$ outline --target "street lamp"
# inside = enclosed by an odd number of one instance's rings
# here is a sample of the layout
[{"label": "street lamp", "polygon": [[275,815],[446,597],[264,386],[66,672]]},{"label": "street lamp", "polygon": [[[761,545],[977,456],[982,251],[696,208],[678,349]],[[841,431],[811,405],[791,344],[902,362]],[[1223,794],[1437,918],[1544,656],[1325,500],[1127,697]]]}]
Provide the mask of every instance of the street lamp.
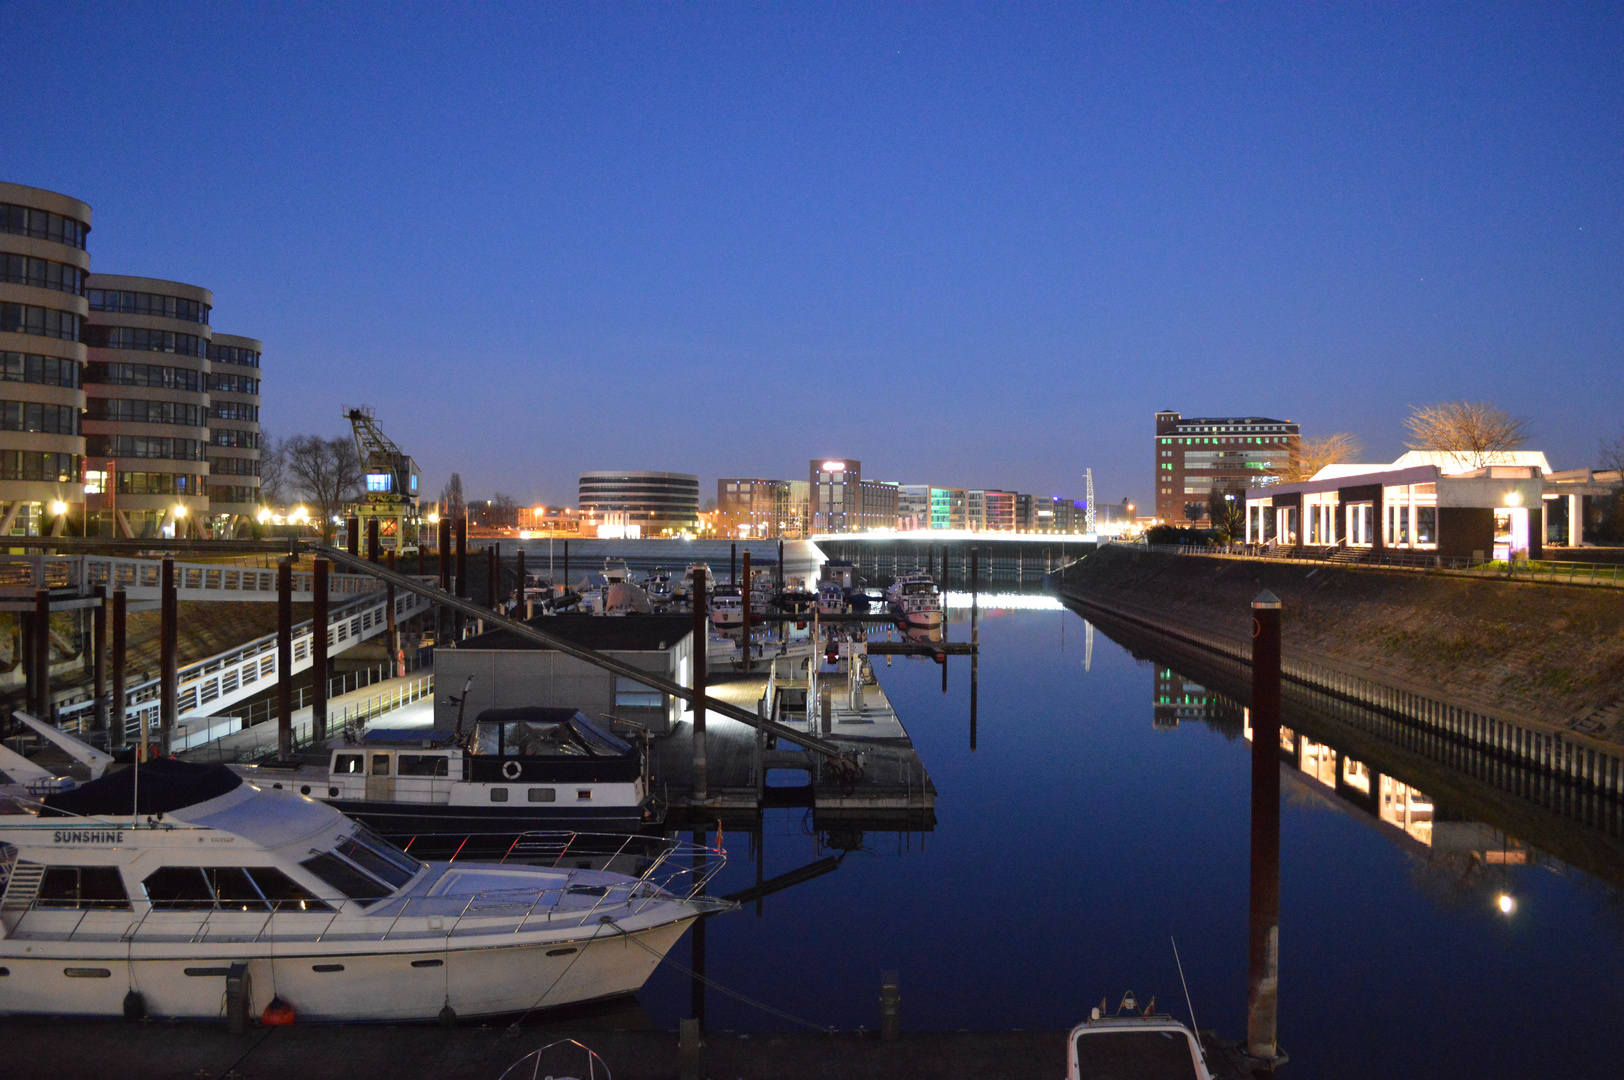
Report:
[{"label": "street lamp", "polygon": [[1501,913],[1508,916],[1512,914],[1515,910],[1516,905],[1513,897],[1505,893],[1500,893],[1497,899],[1497,907]]}]

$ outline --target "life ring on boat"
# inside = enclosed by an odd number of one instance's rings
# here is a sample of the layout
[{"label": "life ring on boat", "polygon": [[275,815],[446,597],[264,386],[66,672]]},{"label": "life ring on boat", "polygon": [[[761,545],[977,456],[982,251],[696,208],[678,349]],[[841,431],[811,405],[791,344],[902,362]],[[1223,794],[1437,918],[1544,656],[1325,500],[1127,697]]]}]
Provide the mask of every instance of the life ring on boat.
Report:
[{"label": "life ring on boat", "polygon": [[520,776],[522,772],[522,765],[513,759],[504,763],[502,767],[502,774],[506,779],[513,780],[517,780]]}]

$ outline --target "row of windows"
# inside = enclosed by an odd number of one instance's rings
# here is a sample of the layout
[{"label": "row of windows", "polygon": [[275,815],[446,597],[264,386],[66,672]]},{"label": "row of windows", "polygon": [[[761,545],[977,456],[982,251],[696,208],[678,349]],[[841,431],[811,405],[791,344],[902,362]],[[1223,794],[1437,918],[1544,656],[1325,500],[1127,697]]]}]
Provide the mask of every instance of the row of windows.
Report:
[{"label": "row of windows", "polygon": [[194,404],[140,400],[91,398],[88,403],[87,418],[119,422],[165,424],[199,427],[204,426],[206,409]]},{"label": "row of windows", "polygon": [[81,317],[74,313],[30,305],[11,303],[0,303],[0,331],[44,336],[77,342],[81,340]]},{"label": "row of windows", "polygon": [[210,459],[211,473],[215,475],[250,476],[260,476],[260,463],[257,459],[247,458],[233,458],[218,457]]},{"label": "row of windows", "polygon": [[83,296],[86,272],[77,266],[16,254],[0,254],[0,280],[10,283],[56,290]]},{"label": "row of windows", "polygon": [[237,429],[217,429],[211,429],[211,442],[213,446],[246,449],[258,449],[260,445],[260,433]]},{"label": "row of windows", "polygon": [[77,361],[57,357],[0,350],[0,381],[22,382],[76,388],[80,385],[80,365]]},{"label": "row of windows", "polygon": [[[145,878],[142,885],[154,910],[333,911],[332,907],[273,867],[160,867]],[[37,908],[130,910],[131,904],[119,870],[110,866],[52,867],[45,869],[37,895]]]},{"label": "row of windows", "polygon": [[131,363],[106,363],[94,362],[88,365],[84,378],[85,383],[160,388],[204,393],[207,375],[199,371],[162,365]]},{"label": "row of windows", "polygon": [[86,454],[93,457],[144,458],[189,461],[205,461],[204,449],[206,444],[199,440],[155,436],[89,435],[86,440]]},{"label": "row of windows", "polygon": [[209,322],[211,307],[198,301],[152,293],[114,290],[90,289],[88,295],[90,309],[96,311],[158,316],[205,324]]},{"label": "row of windows", "polygon": [[69,435],[79,435],[79,410],[75,407],[29,402],[0,401],[0,430]]},{"label": "row of windows", "polygon": [[236,402],[217,402],[212,405],[211,416],[218,420],[229,420],[255,422],[259,420],[260,406]]},{"label": "row of windows", "polygon": [[258,489],[246,486],[232,486],[222,487],[211,483],[206,490],[211,501],[217,503],[251,503],[256,501],[258,496]]},{"label": "row of windows", "polygon": [[209,379],[209,389],[227,392],[255,395],[259,393],[260,380],[252,377],[229,373],[212,372]]},{"label": "row of windows", "polygon": [[92,347],[160,352],[202,357],[206,356],[207,339],[194,335],[147,328],[92,326],[86,328],[84,341]]},{"label": "row of windows", "polygon": [[195,475],[125,471],[116,473],[115,485],[118,494],[178,495],[203,495],[205,477]]},{"label": "row of windows", "polygon": [[0,232],[57,242],[84,249],[86,236],[90,230],[89,226],[74,219],[46,211],[14,204],[0,203]]},{"label": "row of windows", "polygon": [[51,481],[61,483],[79,483],[81,476],[81,457],[74,454],[0,450],[0,480]]},{"label": "row of windows", "polygon": [[208,348],[208,357],[211,361],[234,364],[244,366],[259,367],[261,354],[250,349],[232,346],[219,345],[211,343]]}]

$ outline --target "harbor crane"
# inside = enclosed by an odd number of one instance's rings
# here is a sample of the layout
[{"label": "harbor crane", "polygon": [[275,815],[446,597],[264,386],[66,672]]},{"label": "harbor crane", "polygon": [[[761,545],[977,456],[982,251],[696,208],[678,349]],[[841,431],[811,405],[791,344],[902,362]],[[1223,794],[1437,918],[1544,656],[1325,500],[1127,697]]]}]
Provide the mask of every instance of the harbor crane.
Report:
[{"label": "harbor crane", "polygon": [[420,475],[414,460],[385,434],[378,422],[373,407],[363,406],[341,408],[352,427],[355,448],[363,476],[364,489],[362,497],[353,508],[363,527],[368,519],[378,518],[381,546],[402,553],[417,542]]}]

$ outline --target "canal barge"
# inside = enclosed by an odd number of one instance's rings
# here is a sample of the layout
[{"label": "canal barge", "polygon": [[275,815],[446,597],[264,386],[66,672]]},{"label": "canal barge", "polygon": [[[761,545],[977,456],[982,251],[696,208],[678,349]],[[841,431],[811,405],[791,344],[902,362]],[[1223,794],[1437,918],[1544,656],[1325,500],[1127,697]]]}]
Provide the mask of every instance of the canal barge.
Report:
[{"label": "canal barge", "polygon": [[569,708],[520,707],[483,710],[476,716],[472,732],[463,739],[418,729],[383,729],[370,732],[359,743],[334,746],[320,762],[274,760],[234,767],[243,776],[273,790],[288,790],[319,800],[391,837],[426,834],[517,833],[540,829],[631,831],[659,820],[660,808],[650,796],[647,754],[577,711]]}]

